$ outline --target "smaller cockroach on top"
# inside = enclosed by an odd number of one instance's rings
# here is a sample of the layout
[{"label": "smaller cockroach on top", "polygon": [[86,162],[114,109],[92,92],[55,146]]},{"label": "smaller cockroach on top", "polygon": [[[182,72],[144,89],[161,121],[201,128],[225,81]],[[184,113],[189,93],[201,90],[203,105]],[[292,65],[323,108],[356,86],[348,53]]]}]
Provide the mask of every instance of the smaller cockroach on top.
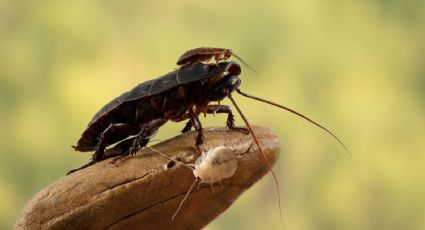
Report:
[{"label": "smaller cockroach on top", "polygon": [[195,48],[187,51],[181,55],[177,62],[177,65],[185,66],[198,62],[208,62],[213,58],[214,58],[216,62],[229,60],[228,59],[233,56],[241,62],[247,67],[251,69],[252,71],[256,72],[258,72],[254,69],[244,61],[230,49],[222,48],[200,47],[199,48]]},{"label": "smaller cockroach on top", "polygon": [[[176,216],[180,210],[184,202],[187,198],[193,189],[195,184],[199,182],[198,187],[199,189],[199,184],[204,183],[210,184],[214,193],[213,184],[218,182],[218,183],[222,184],[222,180],[232,177],[235,173],[237,168],[237,160],[236,155],[234,150],[228,147],[224,146],[219,146],[214,148],[209,149],[207,152],[203,152],[201,156],[196,160],[194,164],[186,164],[181,162],[177,162],[192,170],[194,175],[196,179],[195,180],[186,194],[175,213],[173,215],[171,219],[174,220]],[[150,149],[158,153],[168,159],[174,161],[171,157],[151,147],[147,147]],[[250,146],[247,152],[252,147]]]}]

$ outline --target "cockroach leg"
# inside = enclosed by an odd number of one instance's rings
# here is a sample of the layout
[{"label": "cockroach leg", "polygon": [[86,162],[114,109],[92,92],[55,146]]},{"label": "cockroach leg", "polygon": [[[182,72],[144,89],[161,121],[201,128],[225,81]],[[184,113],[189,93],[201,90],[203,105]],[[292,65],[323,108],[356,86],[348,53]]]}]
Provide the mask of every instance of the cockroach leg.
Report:
[{"label": "cockroach leg", "polygon": [[123,152],[123,154],[112,160],[110,163],[111,164],[115,166],[117,165],[117,163],[124,159],[128,156],[130,156],[134,155],[149,142],[149,138],[147,138],[145,137],[146,129],[143,129],[134,139],[131,146],[128,150],[128,151]]},{"label": "cockroach leg", "polygon": [[193,126],[191,121],[189,120],[185,125],[183,129],[180,131],[183,133],[189,132],[191,130]]},{"label": "cockroach leg", "polygon": [[122,132],[127,132],[131,134],[133,133],[133,134],[137,133],[139,129],[137,127],[130,125],[122,123],[118,123],[116,124],[111,124],[103,131],[98,139],[98,142],[96,146],[96,150],[94,154],[93,155],[92,159],[95,163],[99,161],[101,161],[105,159],[104,153],[106,146],[107,146],[110,139],[114,134]]},{"label": "cockroach leg", "polygon": [[130,155],[134,155],[142,148],[146,146],[152,136],[155,135],[159,127],[163,125],[168,120],[160,118],[147,123],[142,125],[141,127],[141,131],[135,136],[133,142],[131,146],[128,150],[118,157],[114,159],[109,163],[113,165],[114,165],[126,157]]},{"label": "cockroach leg", "polygon": [[190,118],[191,122],[194,126],[198,134],[197,133],[196,142],[196,147],[199,151],[202,144],[203,144],[204,140],[203,132],[201,123],[199,120],[198,115],[195,111],[194,108],[190,108],[192,109],[189,109]]},{"label": "cockroach leg", "polygon": [[207,109],[207,113],[211,114],[218,113],[224,113],[228,114],[226,125],[229,129],[237,131],[240,131],[245,133],[249,133],[247,129],[245,128],[240,127],[236,127],[234,123],[234,116],[229,106],[225,105],[208,105]]},{"label": "cockroach leg", "polygon": [[[199,151],[202,144],[203,144],[204,138],[201,124],[198,117],[200,112],[195,109],[196,108],[191,108],[188,113],[190,119],[186,124],[182,131],[184,133],[190,131],[190,130],[194,125],[196,131],[197,131],[196,143],[196,147]],[[234,123],[234,116],[229,106],[225,105],[208,105],[206,109],[206,113],[211,114],[219,113],[223,113],[228,114],[226,125],[230,130],[241,131],[239,132],[249,133],[248,129],[246,128],[240,127],[236,127]]]},{"label": "cockroach leg", "polygon": [[128,151],[132,145],[132,144],[134,141],[135,137],[131,137],[120,142],[111,148],[107,149],[105,152],[105,159],[108,158],[119,156]]}]

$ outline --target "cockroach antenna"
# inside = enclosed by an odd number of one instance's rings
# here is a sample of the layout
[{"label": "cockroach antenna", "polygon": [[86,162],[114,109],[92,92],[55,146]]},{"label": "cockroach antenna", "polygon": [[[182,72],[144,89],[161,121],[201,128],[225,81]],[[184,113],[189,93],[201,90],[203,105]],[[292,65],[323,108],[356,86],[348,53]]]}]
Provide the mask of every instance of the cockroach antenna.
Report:
[{"label": "cockroach antenna", "polygon": [[303,118],[311,123],[312,123],[320,128],[325,131],[336,139],[349,155],[352,156],[351,152],[348,149],[340,139],[332,132],[323,126],[304,115],[286,106],[275,103],[265,99],[260,98],[255,96],[249,95],[243,92],[239,89],[237,87],[236,91],[240,94],[251,99],[257,100],[263,102],[280,108],[290,112],[302,118]]},{"label": "cockroach antenna", "polygon": [[282,226],[284,226],[282,211],[281,204],[280,190],[279,185],[276,174],[275,173],[262,148],[260,145],[258,140],[252,128],[247,119],[242,112],[231,95],[232,94],[228,94],[228,97],[240,115],[247,127],[254,140],[255,143],[261,155],[266,163],[269,170],[271,172],[275,182],[277,190],[278,199],[280,215],[280,218]]}]

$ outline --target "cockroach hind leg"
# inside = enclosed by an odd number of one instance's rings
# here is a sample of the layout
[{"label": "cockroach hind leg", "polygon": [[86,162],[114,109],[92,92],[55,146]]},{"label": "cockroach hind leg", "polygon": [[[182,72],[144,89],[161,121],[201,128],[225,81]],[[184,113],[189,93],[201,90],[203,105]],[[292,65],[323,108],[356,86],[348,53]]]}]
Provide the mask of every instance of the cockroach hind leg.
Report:
[{"label": "cockroach hind leg", "polygon": [[90,162],[78,168],[71,170],[68,171],[66,175],[69,175],[77,171],[81,170],[90,166],[96,163],[91,161]]},{"label": "cockroach hind leg", "polygon": [[96,159],[96,155],[94,154],[93,153],[92,159],[86,164],[78,168],[68,171],[66,175],[69,175],[75,172],[83,169],[95,164],[96,163],[102,161],[103,159],[102,160]]}]

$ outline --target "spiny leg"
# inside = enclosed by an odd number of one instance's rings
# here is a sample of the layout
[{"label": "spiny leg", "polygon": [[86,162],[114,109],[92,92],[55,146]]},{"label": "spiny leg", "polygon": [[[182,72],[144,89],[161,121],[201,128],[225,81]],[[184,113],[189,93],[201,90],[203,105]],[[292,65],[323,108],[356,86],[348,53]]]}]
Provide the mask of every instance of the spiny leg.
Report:
[{"label": "spiny leg", "polygon": [[229,129],[239,131],[246,133],[249,133],[247,129],[247,128],[236,127],[234,123],[234,116],[229,106],[225,105],[208,105],[207,108],[207,113],[211,114],[220,113],[224,113],[228,114],[226,125]]},{"label": "spiny leg", "polygon": [[105,159],[106,159],[105,154],[105,149],[116,136],[114,135],[128,133],[128,135],[132,135],[132,134],[137,132],[138,128],[138,127],[123,123],[114,123],[116,124],[111,124],[103,131],[98,139],[98,143],[97,143],[95,152],[92,156],[91,161],[86,164],[76,169],[71,170],[66,174],[68,175],[72,173],[90,166]]},{"label": "spiny leg", "polygon": [[[191,120],[189,120],[185,125],[183,129],[180,131],[183,133],[189,132],[193,126]],[[177,122],[179,122],[187,119],[190,118],[190,113],[188,112],[179,117],[172,120],[172,121]]]},{"label": "spiny leg", "polygon": [[202,126],[200,122],[198,117],[198,113],[196,112],[194,108],[190,108],[192,109],[189,109],[189,114],[191,123],[194,125],[195,129],[197,132],[198,133],[196,139],[196,146],[198,150],[200,150],[200,146],[203,144],[204,138],[202,130]]},{"label": "spiny leg", "polygon": [[116,164],[117,162],[130,155],[135,155],[139,150],[145,146],[146,146],[149,141],[157,132],[159,127],[163,125],[167,120],[168,119],[157,119],[152,121],[145,124],[141,125],[141,130],[137,135],[132,138],[131,137],[132,141],[131,147],[126,151],[121,154],[121,155],[110,162],[112,164]]},{"label": "spiny leg", "polygon": [[142,128],[142,130],[133,138],[132,138],[130,147],[127,150],[123,152],[116,158],[111,161],[110,164],[115,165],[126,157],[130,155],[134,155],[143,147],[148,143],[150,139],[146,137],[146,133],[147,129],[146,128]]},{"label": "spiny leg", "polygon": [[114,157],[119,156],[129,151],[129,150],[133,143],[135,139],[135,137],[130,137],[132,138],[129,138],[120,142],[113,147],[106,150],[105,151],[105,159]]},{"label": "spiny leg", "polygon": [[183,129],[180,131],[183,133],[189,132],[191,130],[193,126],[191,121],[189,120],[185,125]]},{"label": "spiny leg", "polygon": [[[226,125],[229,129],[243,132],[248,134],[249,133],[247,129],[248,128],[237,127],[235,126],[234,121],[234,116],[229,106],[225,105],[209,105],[208,104],[206,113],[211,114],[220,113],[224,113],[228,114]],[[192,120],[189,120],[184,127],[181,132],[184,133],[190,131],[193,126]]]}]

